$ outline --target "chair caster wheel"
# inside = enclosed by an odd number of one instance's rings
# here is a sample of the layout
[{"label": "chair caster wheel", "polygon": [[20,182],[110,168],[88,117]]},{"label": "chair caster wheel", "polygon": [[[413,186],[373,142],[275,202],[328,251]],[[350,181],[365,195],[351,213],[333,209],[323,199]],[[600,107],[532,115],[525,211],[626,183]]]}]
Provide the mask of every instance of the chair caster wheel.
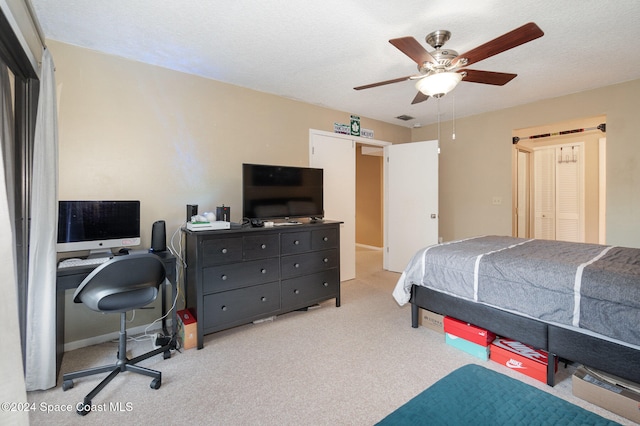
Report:
[{"label": "chair caster wheel", "polygon": [[67,390],[72,388],[74,387],[74,383],[73,380],[65,380],[62,385],[62,387],[63,391],[67,391]]},{"label": "chair caster wheel", "polygon": [[81,416],[86,416],[91,410],[91,401],[86,402],[86,401],[80,405],[77,409],[77,413]]},{"label": "chair caster wheel", "polygon": [[165,351],[163,354],[163,359],[166,359],[164,360],[171,358],[171,354],[170,351]]},{"label": "chair caster wheel", "polygon": [[151,390],[152,389],[156,389],[156,390],[160,388],[161,386],[161,379],[153,379],[150,385]]}]

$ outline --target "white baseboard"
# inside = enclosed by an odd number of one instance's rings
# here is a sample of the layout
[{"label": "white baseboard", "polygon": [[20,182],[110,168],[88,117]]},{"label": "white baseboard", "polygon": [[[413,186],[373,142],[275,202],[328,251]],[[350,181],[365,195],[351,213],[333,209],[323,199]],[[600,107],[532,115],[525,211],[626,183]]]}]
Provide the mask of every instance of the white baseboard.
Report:
[{"label": "white baseboard", "polygon": [[[86,347],[119,339],[119,331],[110,333],[70,342],[64,344],[64,352]],[[161,330],[162,326],[161,322],[158,322],[147,330],[149,324],[137,326],[129,329],[127,329],[127,336],[135,336],[140,334],[144,334],[146,329],[147,334],[152,335],[156,332]],[[172,319],[167,319],[167,327],[171,329],[172,323]]]}]

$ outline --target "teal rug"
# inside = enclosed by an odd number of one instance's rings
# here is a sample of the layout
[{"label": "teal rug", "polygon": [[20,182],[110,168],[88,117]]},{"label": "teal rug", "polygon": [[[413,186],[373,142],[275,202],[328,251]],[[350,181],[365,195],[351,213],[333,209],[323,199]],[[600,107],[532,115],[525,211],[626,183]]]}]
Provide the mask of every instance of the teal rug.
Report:
[{"label": "teal rug", "polygon": [[443,378],[380,421],[379,425],[557,425],[618,425],[618,424],[527,384],[478,365],[465,365]]}]

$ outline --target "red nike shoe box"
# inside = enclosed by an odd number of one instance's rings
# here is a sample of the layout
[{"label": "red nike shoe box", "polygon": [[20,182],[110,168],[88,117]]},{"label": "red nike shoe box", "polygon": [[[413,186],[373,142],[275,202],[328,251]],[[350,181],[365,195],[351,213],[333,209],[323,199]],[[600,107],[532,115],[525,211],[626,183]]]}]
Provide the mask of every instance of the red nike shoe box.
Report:
[{"label": "red nike shoe box", "polygon": [[[517,371],[544,383],[547,383],[547,374],[548,356],[547,352],[530,346],[514,340],[502,338],[497,338],[490,346],[490,359],[511,369]],[[557,371],[557,358],[556,360],[555,371]]]},{"label": "red nike shoe box", "polygon": [[468,323],[464,322],[452,317],[446,316],[443,321],[444,327],[444,332],[459,337],[476,344],[487,347],[496,337],[495,334],[487,330]]}]

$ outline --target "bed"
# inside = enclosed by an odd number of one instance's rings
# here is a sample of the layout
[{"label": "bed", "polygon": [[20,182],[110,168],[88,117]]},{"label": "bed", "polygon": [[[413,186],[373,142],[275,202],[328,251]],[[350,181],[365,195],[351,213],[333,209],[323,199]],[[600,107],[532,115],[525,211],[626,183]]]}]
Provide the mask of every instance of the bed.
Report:
[{"label": "bed", "polygon": [[419,308],[454,317],[487,329],[501,336],[511,338],[549,352],[548,384],[554,386],[554,365],[557,358],[574,361],[640,384],[640,249],[613,246],[497,236],[481,236],[425,247],[416,253],[402,274],[392,294],[400,305],[412,303],[412,327],[418,327]]}]

